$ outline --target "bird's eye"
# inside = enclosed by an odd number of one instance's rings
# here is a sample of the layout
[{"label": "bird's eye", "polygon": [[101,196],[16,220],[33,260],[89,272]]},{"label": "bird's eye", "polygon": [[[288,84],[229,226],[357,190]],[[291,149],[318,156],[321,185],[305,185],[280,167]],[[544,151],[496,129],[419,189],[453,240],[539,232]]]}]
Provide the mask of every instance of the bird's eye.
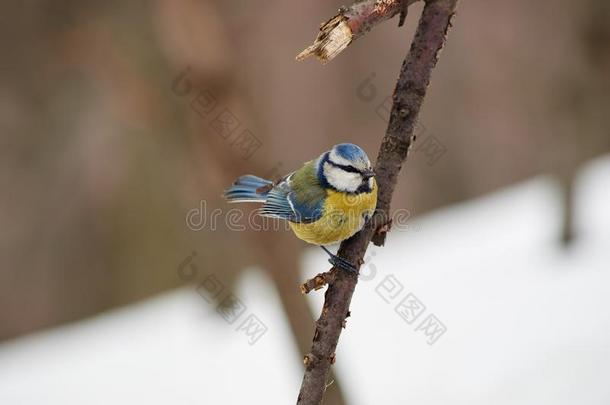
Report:
[{"label": "bird's eye", "polygon": [[361,170],[358,169],[351,165],[345,165],[336,163],[330,160],[327,162],[329,163],[333,166],[342,170],[346,172],[353,173],[361,173]]}]

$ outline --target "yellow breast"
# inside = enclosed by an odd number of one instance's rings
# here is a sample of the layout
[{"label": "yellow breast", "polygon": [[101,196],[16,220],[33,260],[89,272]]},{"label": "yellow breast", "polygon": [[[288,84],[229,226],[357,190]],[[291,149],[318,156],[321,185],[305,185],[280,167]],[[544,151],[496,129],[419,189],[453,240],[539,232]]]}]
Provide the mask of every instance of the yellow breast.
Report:
[{"label": "yellow breast", "polygon": [[324,245],[339,242],[350,237],[360,230],[366,221],[374,212],[377,202],[377,185],[374,179],[371,193],[349,194],[332,190],[328,190],[323,209],[323,215],[317,221],[309,223],[289,223],[297,237],[309,243],[319,245]]}]

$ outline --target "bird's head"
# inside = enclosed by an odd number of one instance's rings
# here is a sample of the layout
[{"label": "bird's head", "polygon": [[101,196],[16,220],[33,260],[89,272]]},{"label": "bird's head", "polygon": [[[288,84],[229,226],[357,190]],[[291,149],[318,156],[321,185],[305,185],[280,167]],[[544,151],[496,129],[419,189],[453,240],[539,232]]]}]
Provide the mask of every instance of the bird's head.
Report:
[{"label": "bird's head", "polygon": [[318,177],[320,181],[324,186],[331,187],[339,191],[350,193],[370,192],[372,190],[374,173],[369,159],[364,150],[356,145],[347,143],[336,145],[329,151],[321,155],[318,161]]}]

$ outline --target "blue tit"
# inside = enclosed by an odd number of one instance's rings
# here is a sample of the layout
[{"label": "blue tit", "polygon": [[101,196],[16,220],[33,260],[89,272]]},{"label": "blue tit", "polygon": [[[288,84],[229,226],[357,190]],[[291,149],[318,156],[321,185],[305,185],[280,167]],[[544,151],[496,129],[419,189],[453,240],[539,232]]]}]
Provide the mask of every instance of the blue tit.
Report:
[{"label": "blue tit", "polygon": [[355,266],[330,252],[324,245],[336,243],[346,239],[358,232],[372,215],[377,205],[377,186],[369,158],[361,148],[353,144],[345,143],[337,145],[314,160],[307,162],[299,169],[287,175],[276,183],[253,175],[240,176],[225,193],[225,198],[230,202],[258,202],[263,204],[257,213],[263,216],[286,220],[297,237],[309,243],[321,246],[330,257],[330,263],[345,270],[356,271]]}]

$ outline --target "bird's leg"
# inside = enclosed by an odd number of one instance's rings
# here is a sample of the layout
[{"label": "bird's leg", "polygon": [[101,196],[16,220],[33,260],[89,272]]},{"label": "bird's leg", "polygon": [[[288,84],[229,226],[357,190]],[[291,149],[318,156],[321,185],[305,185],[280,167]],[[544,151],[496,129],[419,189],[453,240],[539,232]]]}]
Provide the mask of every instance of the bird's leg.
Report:
[{"label": "bird's leg", "polygon": [[329,263],[338,268],[340,268],[346,271],[358,273],[358,269],[352,264],[346,260],[332,253],[324,246],[319,246],[330,256]]}]

